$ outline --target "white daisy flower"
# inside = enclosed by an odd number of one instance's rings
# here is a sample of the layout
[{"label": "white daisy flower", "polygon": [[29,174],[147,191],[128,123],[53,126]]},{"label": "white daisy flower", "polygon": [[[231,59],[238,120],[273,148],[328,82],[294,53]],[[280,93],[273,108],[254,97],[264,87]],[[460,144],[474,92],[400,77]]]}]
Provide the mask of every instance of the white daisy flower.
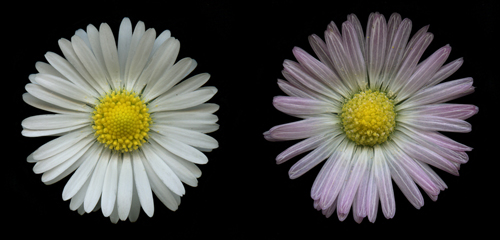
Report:
[{"label": "white daisy flower", "polygon": [[167,30],[156,36],[155,29],[146,29],[144,23],[139,21],[134,29],[129,18],[124,18],[120,26],[117,44],[109,25],[103,22],[98,29],[88,24],[87,31],[77,30],[71,40],[61,39],[59,44],[64,57],[52,52],[45,54],[48,63],[36,62],[36,68],[39,73],[30,75],[23,100],[31,106],[54,113],[27,117],[22,123],[23,129],[22,134],[27,137],[59,136],[42,146],[27,157],[28,162],[36,163],[32,171],[42,175],[42,182],[52,185],[75,171],[64,187],[62,196],[64,200],[71,200],[69,209],[76,210],[81,214],[101,208],[103,215],[115,223],[119,220],[137,221],[141,208],[150,217],[154,215],[153,192],[164,205],[173,211],[177,209],[185,190],[183,183],[195,187],[202,171],[195,164],[205,164],[208,160],[204,153],[218,147],[218,141],[205,134],[218,130],[218,118],[213,113],[219,109],[218,105],[206,102],[217,93],[216,87],[202,87],[211,76],[207,73],[201,73],[182,81],[197,65],[196,61],[187,57],[175,63],[180,47],[179,41]]},{"label": "white daisy flower", "polygon": [[365,216],[373,223],[376,219],[379,201],[385,218],[392,218],[395,213],[395,201],[391,178],[415,208],[423,207],[424,201],[418,186],[434,201],[446,185],[430,166],[458,176],[459,166],[469,160],[466,152],[473,149],[443,135],[438,132],[470,132],[472,126],[464,120],[479,112],[475,105],[444,103],[450,100],[472,93],[474,89],[472,78],[465,78],[441,83],[461,66],[463,62],[461,58],[444,65],[452,48],[447,44],[419,63],[421,56],[434,37],[428,31],[428,26],[422,28],[410,39],[412,24],[409,19],[403,19],[395,12],[387,22],[380,13],[372,13],[369,18],[365,36],[360,23],[354,14],[349,15],[340,32],[334,23],[329,24],[325,34],[325,41],[314,34],[308,39],[319,60],[297,47],[292,50],[298,62],[285,60],[283,74],[287,81],[278,79],[279,86],[288,96],[275,96],[273,104],[279,110],[302,120],[277,126],[264,133],[266,140],[277,141],[305,139],[292,146],[277,156],[277,163],[282,163],[303,153],[311,151],[291,167],[289,174],[291,180],[299,177],[326,159],[312,187],[311,194],[315,207],[328,217],[336,210],[339,219],[343,222],[352,208],[354,220],[359,223]]}]

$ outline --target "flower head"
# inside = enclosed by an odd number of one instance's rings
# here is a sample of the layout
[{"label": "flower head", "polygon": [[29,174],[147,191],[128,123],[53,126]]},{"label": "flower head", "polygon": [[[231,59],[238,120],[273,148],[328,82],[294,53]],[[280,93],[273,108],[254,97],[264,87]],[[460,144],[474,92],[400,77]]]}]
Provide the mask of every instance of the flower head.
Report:
[{"label": "flower head", "polygon": [[190,186],[197,186],[197,179],[202,174],[196,164],[206,164],[209,159],[201,152],[210,151],[218,147],[218,142],[206,134],[218,129],[217,118],[213,113],[218,110],[218,105],[205,102],[212,98],[217,91],[216,87],[200,87],[208,81],[210,75],[206,73],[199,74],[182,81],[197,65],[196,61],[187,57],[175,63],[181,44],[167,30],[156,36],[155,29],[145,29],[144,22],[138,22],[134,29],[129,18],[124,18],[120,26],[117,44],[109,25],[103,22],[98,29],[89,24],[86,31],[79,29],[71,40],[61,39],[59,44],[64,57],[52,52],[45,54],[48,63],[37,62],[36,67],[39,73],[30,75],[30,83],[26,85],[27,92],[22,96],[25,102],[37,108],[54,113],[28,117],[22,123],[23,129],[22,134],[27,137],[58,136],[28,156],[28,162],[36,163],[33,169],[35,173],[42,174],[42,181],[46,184],[53,184],[75,171],[65,186],[62,194],[65,201],[71,199],[70,208],[82,214],[100,208],[105,216],[115,223],[119,220],[137,221],[141,208],[150,218],[154,213],[153,192],[163,204],[175,212],[180,202],[180,196],[185,195],[184,183]]},{"label": "flower head", "polygon": [[354,220],[359,223],[366,217],[373,223],[376,219],[379,201],[385,218],[392,218],[395,213],[395,202],[391,178],[413,206],[419,209],[424,203],[419,187],[433,200],[437,199],[438,194],[447,187],[432,167],[457,175],[460,164],[466,163],[468,159],[466,152],[473,149],[445,136],[438,132],[470,132],[472,126],[464,120],[479,112],[475,105],[444,103],[474,92],[472,77],[440,83],[461,67],[463,62],[461,58],[444,65],[452,48],[448,45],[440,48],[425,60],[418,62],[434,36],[428,32],[428,26],[422,28],[410,38],[412,25],[410,19],[402,19],[398,13],[392,14],[388,22],[380,13],[371,13],[365,34],[357,17],[352,13],[342,25],[341,32],[332,21],[325,32],[325,41],[314,34],[308,38],[318,60],[297,46],[292,50],[298,62],[285,60],[283,74],[286,80],[278,80],[278,85],[288,96],[276,96],[272,103],[279,110],[302,120],[276,126],[263,134],[268,141],[303,140],[290,147],[277,156],[277,163],[282,163],[303,153],[310,152],[291,167],[289,177],[295,179],[326,159],[312,187],[311,196],[314,201],[314,207],[328,217],[336,210],[339,219],[343,222],[352,208]]}]

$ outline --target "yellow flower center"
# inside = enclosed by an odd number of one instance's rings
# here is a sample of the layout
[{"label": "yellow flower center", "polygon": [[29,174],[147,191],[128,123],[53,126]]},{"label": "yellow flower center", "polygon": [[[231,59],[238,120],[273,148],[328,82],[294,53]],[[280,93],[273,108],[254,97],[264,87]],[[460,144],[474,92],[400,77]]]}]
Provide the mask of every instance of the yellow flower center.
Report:
[{"label": "yellow flower center", "polygon": [[344,131],[349,139],[353,141],[358,145],[371,146],[385,142],[389,136],[393,131],[395,127],[395,118],[396,114],[394,110],[394,105],[393,101],[389,99],[385,93],[371,90],[366,90],[356,94],[343,105],[340,116]]},{"label": "yellow flower center", "polygon": [[148,137],[149,127],[152,121],[146,105],[142,99],[134,92],[129,92],[125,90],[120,90],[111,92],[102,97],[96,106],[92,116],[96,139],[110,149],[122,152],[127,152],[138,149],[144,143]]}]

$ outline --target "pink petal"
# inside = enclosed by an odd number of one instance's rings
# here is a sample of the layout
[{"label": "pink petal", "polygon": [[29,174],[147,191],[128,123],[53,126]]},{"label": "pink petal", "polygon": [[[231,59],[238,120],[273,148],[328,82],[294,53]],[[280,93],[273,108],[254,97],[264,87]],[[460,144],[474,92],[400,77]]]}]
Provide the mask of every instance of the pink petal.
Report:
[{"label": "pink petal", "polygon": [[268,135],[267,138],[275,140],[291,140],[302,139],[310,137],[319,134],[323,133],[332,129],[336,121],[330,117],[314,117],[294,122],[280,125],[274,127],[264,134],[265,136]]},{"label": "pink petal", "polygon": [[375,152],[373,160],[374,160],[373,165],[372,173],[375,175],[375,179],[377,183],[377,187],[379,192],[381,204],[384,215],[387,219],[393,218],[395,213],[395,202],[393,189],[391,179],[390,171],[386,160],[380,147],[375,146],[374,148]]},{"label": "pink petal", "polygon": [[278,96],[273,98],[273,104],[277,110],[281,111],[285,113],[294,116],[299,115],[312,115],[326,113],[337,112],[332,104],[325,102],[317,100],[304,98],[284,96]]}]

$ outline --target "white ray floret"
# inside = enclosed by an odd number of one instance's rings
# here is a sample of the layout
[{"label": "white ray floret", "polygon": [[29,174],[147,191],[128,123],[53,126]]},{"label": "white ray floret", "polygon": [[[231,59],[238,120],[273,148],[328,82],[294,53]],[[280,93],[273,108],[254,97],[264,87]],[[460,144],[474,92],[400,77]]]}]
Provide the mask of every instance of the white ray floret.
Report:
[{"label": "white ray floret", "polygon": [[42,181],[47,184],[54,184],[72,173],[62,192],[63,200],[70,200],[70,210],[76,210],[81,214],[101,209],[103,215],[115,223],[119,220],[137,221],[141,207],[147,216],[153,216],[154,210],[153,192],[167,208],[175,211],[180,203],[180,197],[186,193],[185,185],[196,187],[202,171],[195,164],[206,164],[209,158],[203,153],[219,147],[217,140],[206,134],[218,130],[217,104],[207,103],[217,92],[216,87],[202,87],[210,78],[209,73],[201,73],[184,80],[196,67],[197,63],[194,59],[186,58],[176,61],[180,48],[180,41],[171,36],[171,31],[165,30],[159,34],[153,29],[146,29],[144,23],[140,21],[133,27],[130,19],[124,17],[116,40],[109,25],[104,23],[97,27],[89,24],[86,30],[78,29],[70,40],[59,39],[62,55],[49,51],[45,56],[48,63],[39,62],[35,65],[38,73],[30,75],[23,100],[30,105],[52,113],[28,117],[22,123],[23,135],[29,137],[56,136],[27,157],[27,161],[35,164],[33,171],[42,175]]}]

